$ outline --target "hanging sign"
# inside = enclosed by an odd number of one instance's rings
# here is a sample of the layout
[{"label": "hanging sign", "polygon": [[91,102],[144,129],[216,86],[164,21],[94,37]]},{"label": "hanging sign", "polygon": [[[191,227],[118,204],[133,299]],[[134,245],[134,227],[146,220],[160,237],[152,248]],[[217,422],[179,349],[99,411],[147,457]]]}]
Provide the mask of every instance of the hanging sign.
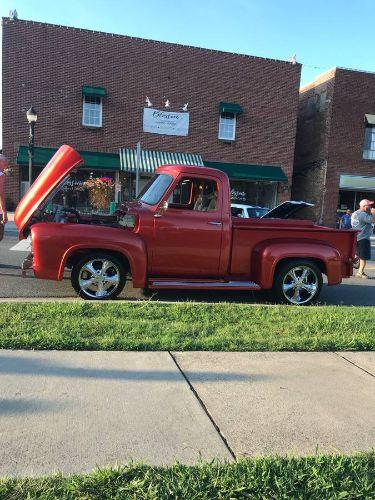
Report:
[{"label": "hanging sign", "polygon": [[189,113],[187,112],[179,113],[181,112],[163,111],[150,108],[144,108],[143,123],[143,131],[156,134],[182,136],[187,136],[189,127]]}]

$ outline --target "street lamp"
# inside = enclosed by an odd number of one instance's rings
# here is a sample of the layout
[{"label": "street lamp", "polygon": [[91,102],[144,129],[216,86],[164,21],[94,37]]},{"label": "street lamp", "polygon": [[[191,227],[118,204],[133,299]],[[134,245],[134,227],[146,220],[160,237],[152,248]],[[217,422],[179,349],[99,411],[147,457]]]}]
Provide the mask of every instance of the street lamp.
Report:
[{"label": "street lamp", "polygon": [[37,114],[34,108],[30,107],[26,114],[29,125],[29,134],[28,145],[29,167],[29,186],[31,186],[32,182],[33,155],[34,151],[34,129],[35,123],[37,120]]}]

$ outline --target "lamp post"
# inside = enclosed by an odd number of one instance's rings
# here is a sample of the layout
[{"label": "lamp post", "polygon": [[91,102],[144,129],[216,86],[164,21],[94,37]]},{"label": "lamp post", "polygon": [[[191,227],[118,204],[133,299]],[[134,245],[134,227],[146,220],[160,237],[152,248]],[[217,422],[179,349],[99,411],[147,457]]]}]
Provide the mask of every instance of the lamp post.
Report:
[{"label": "lamp post", "polygon": [[35,123],[37,120],[37,114],[34,108],[30,107],[26,114],[29,125],[29,134],[28,145],[29,167],[29,187],[31,186],[32,182],[33,159],[34,149],[34,131]]}]

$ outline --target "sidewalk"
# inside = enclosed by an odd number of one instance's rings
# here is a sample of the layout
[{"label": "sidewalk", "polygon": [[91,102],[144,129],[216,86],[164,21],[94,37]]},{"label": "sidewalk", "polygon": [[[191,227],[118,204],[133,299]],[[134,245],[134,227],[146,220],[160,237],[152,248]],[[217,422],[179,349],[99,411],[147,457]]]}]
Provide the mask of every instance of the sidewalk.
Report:
[{"label": "sidewalk", "polygon": [[132,459],[158,465],[172,463],[176,460],[189,464],[197,462],[199,458],[229,460],[240,457],[292,453],[298,455],[341,452],[346,453],[371,449],[375,444],[375,353],[308,353],[140,352],[0,351],[0,476],[44,474],[59,470],[66,473],[91,471],[96,466],[123,464]]}]

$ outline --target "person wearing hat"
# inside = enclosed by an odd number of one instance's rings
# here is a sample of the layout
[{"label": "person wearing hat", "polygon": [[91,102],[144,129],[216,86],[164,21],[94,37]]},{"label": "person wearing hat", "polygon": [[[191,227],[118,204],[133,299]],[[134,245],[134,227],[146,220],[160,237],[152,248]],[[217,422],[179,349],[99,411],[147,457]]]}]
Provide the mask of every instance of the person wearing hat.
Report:
[{"label": "person wearing hat", "polygon": [[8,167],[9,166],[7,158],[3,155],[1,151],[0,152],[0,224],[5,225],[7,222],[7,214],[5,202],[5,196],[4,179],[5,175],[4,172]]},{"label": "person wearing hat", "polygon": [[351,220],[352,228],[358,231],[357,236],[357,253],[360,260],[359,263],[359,268],[356,277],[368,279],[369,277],[364,271],[367,260],[371,259],[371,248],[370,237],[373,232],[373,225],[375,222],[375,214],[374,201],[364,199],[360,201],[359,209],[352,214]]}]

